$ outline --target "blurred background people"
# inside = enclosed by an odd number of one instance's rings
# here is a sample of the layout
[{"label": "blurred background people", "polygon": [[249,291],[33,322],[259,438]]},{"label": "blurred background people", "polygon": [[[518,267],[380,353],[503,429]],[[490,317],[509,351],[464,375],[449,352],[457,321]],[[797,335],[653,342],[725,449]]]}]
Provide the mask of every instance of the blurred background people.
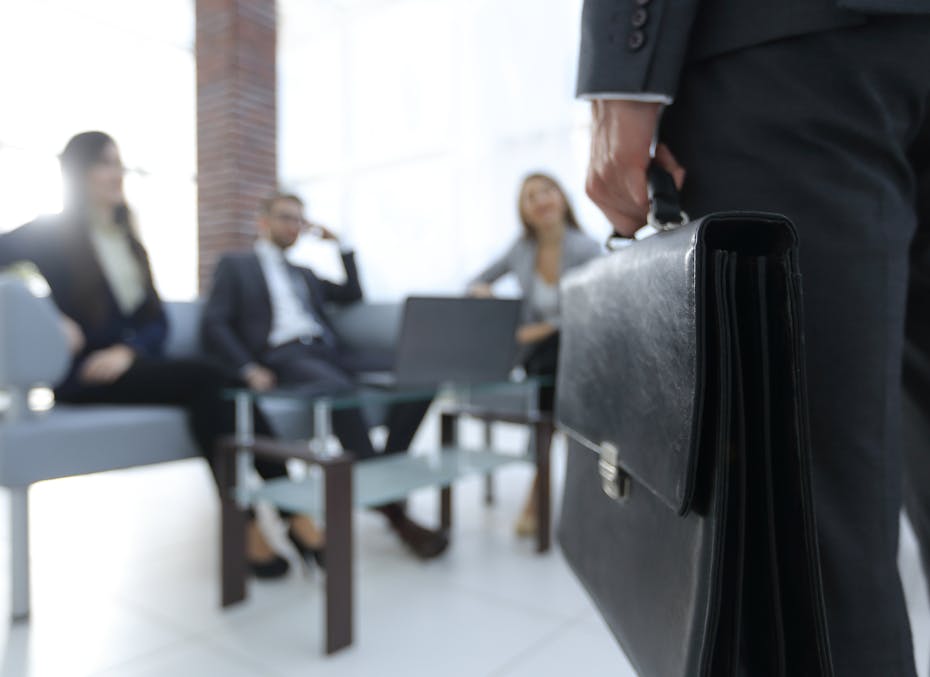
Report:
[{"label": "blurred background people", "polygon": [[[184,407],[188,413],[191,430],[204,456],[211,462],[215,440],[234,431],[233,402],[222,399],[221,390],[237,383],[220,368],[203,360],[169,359],[163,356],[169,327],[160,297],[154,287],[147,253],[135,233],[131,212],[123,196],[123,166],[115,141],[105,133],[94,131],[74,135],[59,157],[66,192],[64,209],[60,214],[38,218],[0,237],[0,266],[20,261],[31,261],[48,282],[53,300],[58,307],[73,357],[69,375],[55,389],[56,400],[73,404],[172,404]],[[272,550],[253,518],[248,525],[247,555],[253,574],[265,578],[283,576],[289,563]],[[256,468],[265,479],[285,475],[284,465],[257,460]],[[255,412],[255,426],[258,433],[271,436],[271,429],[259,410]],[[290,515],[293,529],[307,529],[306,518]]]},{"label": "blurred background people", "polygon": [[[259,237],[252,251],[225,255],[216,266],[212,288],[203,311],[202,330],[204,345],[233,369],[255,390],[264,391],[279,385],[312,393],[350,393],[355,390],[358,370],[390,371],[392,358],[349,349],[339,337],[327,316],[326,305],[359,302],[363,296],[353,251],[340,245],[347,280],[341,285],[318,277],[310,268],[292,265],[284,256],[306,229],[325,240],[339,244],[338,237],[325,227],[306,223],[302,200],[294,194],[276,193],[262,203],[259,221]],[[420,526],[409,517],[402,501],[378,507],[403,542],[419,557],[430,558],[441,554],[449,544],[446,534]],[[407,452],[430,402],[393,403],[388,412],[388,434],[383,454]],[[344,449],[362,460],[376,456],[364,417],[358,408],[333,410],[332,426]]]},{"label": "blurred background people", "polygon": [[[523,299],[521,322],[516,338],[522,349],[522,362],[528,374],[553,378],[557,368],[560,318],[559,281],[564,273],[600,255],[602,249],[599,243],[582,232],[565,192],[554,177],[541,173],[532,173],[523,180],[518,194],[518,212],[523,231],[503,255],[492,263],[469,283],[468,293],[475,296],[492,296],[492,284],[507,274],[514,274],[519,284]],[[517,533],[523,537],[536,532],[535,503],[535,482],[516,526]],[[554,401],[554,382],[540,387],[538,407],[541,411],[552,413]]]}]

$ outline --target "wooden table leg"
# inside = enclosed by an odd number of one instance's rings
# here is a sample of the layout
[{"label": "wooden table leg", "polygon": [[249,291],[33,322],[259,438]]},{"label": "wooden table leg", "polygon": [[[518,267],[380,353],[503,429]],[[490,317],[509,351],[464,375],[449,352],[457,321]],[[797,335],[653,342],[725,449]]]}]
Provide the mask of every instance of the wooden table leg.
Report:
[{"label": "wooden table leg", "polygon": [[326,543],[325,548],[326,576],[326,653],[331,654],[350,645],[353,640],[353,612],[354,608],[353,575],[353,505],[352,460],[348,457],[343,459],[335,459],[324,466]]},{"label": "wooden table leg", "polygon": [[536,432],[536,442],[537,494],[536,498],[537,520],[537,552],[542,553],[547,552],[551,546],[551,466],[550,462],[551,452],[551,444],[554,432],[553,424],[548,421],[542,421],[535,424]]},{"label": "wooden table leg", "polygon": [[214,458],[215,467],[220,489],[221,511],[221,603],[224,608],[243,601],[246,595],[247,565],[245,551],[246,514],[237,503],[235,493],[237,467],[234,446],[223,444],[217,446]]},{"label": "wooden table leg", "polygon": [[448,532],[451,528],[452,520],[452,488],[450,484],[441,488],[440,497],[440,528],[444,531]]},{"label": "wooden table leg", "polygon": [[[458,444],[458,415],[445,412],[441,414],[440,423],[440,445],[442,449],[456,447]],[[452,522],[452,489],[451,485],[442,487],[440,497],[440,524],[442,529],[447,532],[451,530]]]}]

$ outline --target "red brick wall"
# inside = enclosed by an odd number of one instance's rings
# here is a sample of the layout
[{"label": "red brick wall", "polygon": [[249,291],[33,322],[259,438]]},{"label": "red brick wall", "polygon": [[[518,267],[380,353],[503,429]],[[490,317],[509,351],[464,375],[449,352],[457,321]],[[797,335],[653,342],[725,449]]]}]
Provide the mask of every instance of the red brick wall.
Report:
[{"label": "red brick wall", "polygon": [[223,252],[248,248],[254,239],[258,202],[276,187],[277,143],[276,114],[276,0],[196,0],[196,24],[198,169],[199,279],[201,294],[208,289],[214,265]]}]

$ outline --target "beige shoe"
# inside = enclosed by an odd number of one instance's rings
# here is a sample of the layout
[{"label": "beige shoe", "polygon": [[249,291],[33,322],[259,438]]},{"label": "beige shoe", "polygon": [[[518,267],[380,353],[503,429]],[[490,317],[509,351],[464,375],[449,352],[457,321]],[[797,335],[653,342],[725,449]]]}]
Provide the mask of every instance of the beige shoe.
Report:
[{"label": "beige shoe", "polygon": [[535,514],[531,512],[525,512],[519,518],[515,526],[515,532],[518,537],[530,537],[536,535],[538,528],[537,520]]}]

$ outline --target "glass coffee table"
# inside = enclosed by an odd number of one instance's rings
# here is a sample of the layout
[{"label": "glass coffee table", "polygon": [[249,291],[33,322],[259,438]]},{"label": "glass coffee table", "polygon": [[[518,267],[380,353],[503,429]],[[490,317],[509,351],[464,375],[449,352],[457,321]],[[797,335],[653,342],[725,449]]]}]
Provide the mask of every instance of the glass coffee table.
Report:
[{"label": "glass coffee table", "polygon": [[[551,415],[537,411],[537,388],[552,383],[548,376],[518,380],[401,388],[363,388],[356,392],[331,395],[302,391],[277,390],[261,393],[245,389],[232,389],[225,394],[236,403],[236,434],[219,442],[214,463],[221,485],[222,601],[224,608],[246,599],[245,529],[247,509],[260,502],[317,519],[326,526],[325,562],[325,650],[328,655],[351,644],[353,639],[353,509],[378,506],[404,499],[417,489],[434,488],[440,492],[439,525],[448,532],[452,525],[452,488],[457,479],[476,476],[486,476],[486,502],[493,502],[491,475],[498,468],[516,463],[530,463],[536,465],[537,551],[546,552],[551,546],[550,445],[554,429]],[[332,437],[332,413],[339,410],[434,400],[440,411],[440,438],[435,448],[422,451],[381,455],[355,463],[351,450],[343,451]],[[252,406],[277,399],[305,409],[314,422],[309,439],[284,441],[254,435]],[[491,424],[495,422],[507,422],[531,426],[535,431],[533,450],[520,453],[492,448]],[[305,462],[308,471],[299,480],[286,477],[255,483],[251,465],[257,457],[285,462],[294,459]],[[476,448],[459,445],[458,422],[465,417],[485,422],[485,444]]]}]

